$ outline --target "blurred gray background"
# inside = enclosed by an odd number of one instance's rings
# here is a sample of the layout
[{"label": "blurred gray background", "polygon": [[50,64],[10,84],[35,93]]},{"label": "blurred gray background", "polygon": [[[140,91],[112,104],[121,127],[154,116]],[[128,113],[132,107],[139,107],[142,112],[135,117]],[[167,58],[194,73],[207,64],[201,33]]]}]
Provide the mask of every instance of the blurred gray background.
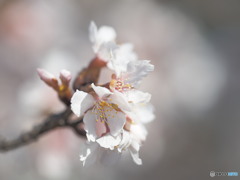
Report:
[{"label": "blurred gray background", "polygon": [[[88,37],[88,27],[91,20],[95,21],[98,26],[105,25],[113,26],[117,32],[117,39],[119,43],[129,42],[134,44],[140,59],[149,59],[155,66],[155,71],[144,80],[141,89],[152,93],[152,102],[155,106],[156,120],[147,126],[149,133],[147,140],[141,149],[140,155],[143,160],[143,166],[136,166],[128,155],[124,156],[119,164],[113,167],[94,166],[89,168],[83,168],[79,160],[79,153],[83,140],[75,136],[71,130],[57,130],[46,135],[37,142],[19,149],[9,152],[0,154],[0,180],[38,180],[66,179],[71,180],[86,179],[123,180],[121,179],[142,180],[149,179],[154,180],[193,179],[197,180],[210,179],[209,171],[222,172],[236,171],[240,173],[240,144],[238,138],[240,134],[240,95],[239,69],[240,45],[240,1],[236,0],[132,0],[125,0],[119,1],[106,0],[0,0],[0,135],[10,139],[27,130],[44,119],[49,113],[60,111],[63,107],[52,90],[44,85],[37,76],[36,71],[38,67],[45,68],[57,75],[62,68],[69,69],[74,75],[94,57]],[[222,177],[227,180],[234,177]]]}]

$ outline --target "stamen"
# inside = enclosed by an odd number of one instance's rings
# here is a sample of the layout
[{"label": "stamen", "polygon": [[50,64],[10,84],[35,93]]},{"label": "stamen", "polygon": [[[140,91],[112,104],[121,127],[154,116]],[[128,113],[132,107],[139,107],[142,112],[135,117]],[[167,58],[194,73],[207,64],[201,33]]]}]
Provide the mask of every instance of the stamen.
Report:
[{"label": "stamen", "polygon": [[98,122],[100,119],[100,122],[108,124],[109,122],[108,123],[108,118],[113,118],[115,117],[115,113],[117,114],[119,109],[117,104],[109,103],[105,101],[99,100],[101,101],[96,102],[92,110],[92,113],[95,114],[96,118],[96,122]]},{"label": "stamen", "polygon": [[110,83],[110,87],[120,92],[129,90],[133,88],[131,84],[125,83],[124,80],[120,79],[112,79]]}]

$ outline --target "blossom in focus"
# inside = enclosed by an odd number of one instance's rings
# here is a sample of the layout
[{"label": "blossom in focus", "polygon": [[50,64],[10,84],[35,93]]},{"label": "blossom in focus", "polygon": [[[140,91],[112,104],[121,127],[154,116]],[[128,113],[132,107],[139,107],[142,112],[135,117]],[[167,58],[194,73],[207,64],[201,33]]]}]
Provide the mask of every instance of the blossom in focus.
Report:
[{"label": "blossom in focus", "polygon": [[109,148],[114,148],[116,141],[120,141],[116,137],[121,131],[126,121],[126,115],[122,112],[131,110],[129,104],[121,93],[117,92],[112,92],[104,87],[96,86],[92,84],[93,91],[91,94],[81,91],[76,91],[73,96],[71,100],[71,107],[73,112],[79,117],[84,115],[83,120],[85,124],[85,129],[87,133],[87,137],[89,141],[95,141],[99,138],[103,136],[113,143],[109,143]]}]

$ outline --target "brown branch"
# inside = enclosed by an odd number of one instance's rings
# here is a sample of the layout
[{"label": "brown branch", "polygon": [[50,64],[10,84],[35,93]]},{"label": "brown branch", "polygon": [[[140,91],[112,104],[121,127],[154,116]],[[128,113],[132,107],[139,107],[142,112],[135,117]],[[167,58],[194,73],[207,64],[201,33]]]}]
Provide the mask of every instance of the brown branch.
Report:
[{"label": "brown branch", "polygon": [[[86,137],[86,133],[83,126],[83,119],[82,117],[77,120],[73,121],[69,120],[72,113],[70,107],[69,109],[71,92],[69,93],[64,92],[63,96],[59,93],[60,100],[68,106],[64,111],[58,114],[50,115],[45,121],[38,125],[37,125],[31,130],[22,134],[16,138],[11,140],[6,140],[0,137],[0,152],[4,152],[18,148],[38,140],[44,134],[57,128],[62,128],[66,127],[70,128],[79,136]],[[73,85],[73,90],[81,90],[87,92],[91,92],[91,84],[94,83],[96,84],[98,81],[101,69],[106,66],[106,63],[96,57],[90,62],[89,66],[81,71],[76,78]]]},{"label": "brown branch", "polygon": [[85,132],[84,130],[79,128],[79,125],[83,123],[81,118],[78,120],[73,122],[69,122],[69,119],[72,113],[70,109],[68,107],[67,109],[60,113],[49,116],[45,121],[38,125],[37,125],[31,130],[22,134],[18,137],[16,139],[10,140],[0,139],[0,152],[4,152],[15,149],[28,144],[32,142],[36,141],[44,134],[57,128],[64,127],[69,127],[73,129],[77,134],[81,136],[85,136]]}]

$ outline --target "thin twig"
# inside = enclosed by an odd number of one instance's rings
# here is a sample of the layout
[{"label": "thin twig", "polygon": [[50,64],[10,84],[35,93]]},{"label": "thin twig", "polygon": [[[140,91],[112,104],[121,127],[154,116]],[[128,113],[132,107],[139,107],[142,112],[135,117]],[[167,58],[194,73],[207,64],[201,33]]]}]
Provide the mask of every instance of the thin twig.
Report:
[{"label": "thin twig", "polygon": [[[75,121],[70,121],[70,117],[72,114],[72,112],[69,106],[70,104],[70,99],[65,99],[61,97],[60,96],[60,100],[68,106],[64,111],[58,114],[51,115],[44,121],[41,124],[37,125],[31,130],[22,134],[16,138],[12,140],[8,140],[2,139],[0,137],[0,152],[4,152],[18,148],[28,144],[35,141],[39,138],[46,133],[51,131],[57,128],[61,128],[66,127],[70,128],[79,136],[86,137],[86,133],[83,126],[83,117],[82,117]],[[97,58],[96,58],[91,61],[91,62],[88,67],[84,69],[79,73],[74,82],[73,89],[76,90],[76,89],[81,90],[87,92],[91,91],[91,89],[90,85],[93,83],[97,84],[99,76],[99,75],[102,68],[105,67],[106,63]]]},{"label": "thin twig", "polygon": [[50,115],[45,121],[38,125],[37,125],[31,130],[22,134],[16,138],[12,140],[10,140],[0,139],[0,152],[4,152],[15,149],[19,147],[23,146],[35,141],[43,135],[48,132],[60,127],[70,127],[79,135],[84,136],[85,134],[84,130],[78,128],[79,124],[82,123],[82,119],[79,120],[74,122],[69,122],[68,120],[71,114],[72,114],[71,110],[68,108],[62,112],[58,114]]}]

